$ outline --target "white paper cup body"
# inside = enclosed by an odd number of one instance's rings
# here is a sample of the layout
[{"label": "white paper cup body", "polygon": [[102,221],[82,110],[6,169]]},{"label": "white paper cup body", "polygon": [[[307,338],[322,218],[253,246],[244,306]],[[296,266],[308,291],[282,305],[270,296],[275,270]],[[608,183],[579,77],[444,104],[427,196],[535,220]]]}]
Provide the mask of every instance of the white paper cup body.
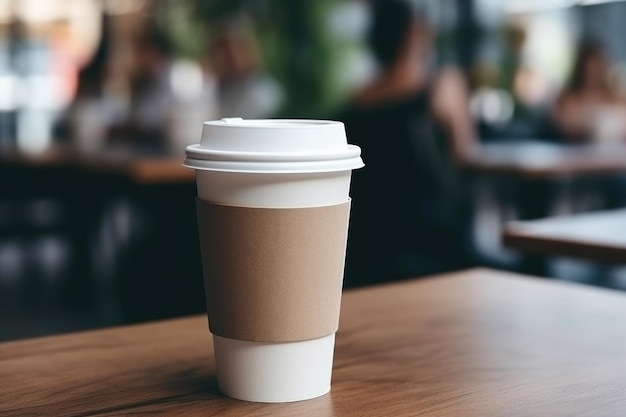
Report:
[{"label": "white paper cup body", "polygon": [[[218,384],[224,394],[237,399],[260,402],[284,402],[305,400],[321,396],[330,392],[335,334],[323,338],[289,343],[270,343],[243,341],[213,336]],[[261,174],[203,171],[197,170],[198,196],[201,200],[236,206],[285,208],[323,206],[341,203],[348,200],[351,171],[308,174]]]},{"label": "white paper cup body", "polygon": [[266,343],[243,341],[213,335],[218,382],[221,392],[236,399],[259,402],[287,402],[304,400],[318,397],[330,392],[331,383],[335,335],[331,334],[325,337],[311,340],[287,343]]},{"label": "white paper cup body", "polygon": [[267,174],[202,171],[198,170],[196,175],[198,198],[205,201],[221,204],[248,207],[261,207],[284,208],[309,207],[339,204],[348,201],[351,176],[351,171],[344,171],[324,173],[301,173],[287,174],[273,173]]},{"label": "white paper cup body", "polygon": [[[284,343],[273,343],[236,340],[213,335],[218,386],[225,395],[241,400],[270,403],[299,401],[318,397],[329,392],[331,383],[335,334],[316,339]],[[302,163],[288,162],[289,168],[272,169],[262,168],[255,172],[254,162],[235,164],[232,170],[223,169],[219,161],[215,163],[218,169],[196,169],[198,198],[204,201],[227,205],[246,207],[285,208],[315,207],[339,204],[348,201],[352,169],[360,166],[352,160],[352,168],[339,169],[335,167],[324,172],[324,166],[330,166],[326,161],[319,164],[309,160]],[[291,153],[302,156],[302,149],[297,148],[297,141],[289,141],[285,135],[273,146],[277,149],[292,146]],[[305,145],[309,147],[316,143],[314,135],[309,132],[305,136]],[[254,147],[253,136],[249,133],[243,146]],[[276,159],[289,159],[289,155],[285,154]],[[311,153],[325,149],[306,149]],[[329,147],[332,141],[326,141],[322,146]],[[261,129],[261,134],[266,134],[268,129]],[[266,136],[271,143],[274,138]],[[271,160],[265,165],[272,166]],[[206,125],[203,140],[206,134]]]}]

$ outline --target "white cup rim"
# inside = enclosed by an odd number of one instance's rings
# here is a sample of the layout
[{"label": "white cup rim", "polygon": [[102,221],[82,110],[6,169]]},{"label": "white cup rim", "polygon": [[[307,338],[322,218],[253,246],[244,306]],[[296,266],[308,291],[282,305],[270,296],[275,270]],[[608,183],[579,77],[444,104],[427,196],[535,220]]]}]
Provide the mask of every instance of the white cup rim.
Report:
[{"label": "white cup rim", "polygon": [[260,162],[308,162],[347,159],[360,156],[361,150],[358,146],[352,145],[347,145],[345,149],[341,151],[333,150],[326,152],[255,152],[227,151],[203,148],[199,143],[186,147],[186,154],[188,159],[206,160],[215,161]]},{"label": "white cup rim", "polygon": [[282,174],[315,173],[346,171],[362,168],[364,164],[360,156],[339,159],[307,161],[289,161],[285,162],[281,161],[236,161],[202,160],[187,157],[182,166],[202,171],[211,171],[243,173],[266,174],[280,173]]},{"label": "white cup rim", "polygon": [[325,128],[343,126],[342,122],[332,120],[310,119],[245,119],[237,117],[231,118],[224,118],[217,120],[205,121],[203,124],[207,126],[247,128],[260,129],[268,128],[273,129],[298,129]]}]

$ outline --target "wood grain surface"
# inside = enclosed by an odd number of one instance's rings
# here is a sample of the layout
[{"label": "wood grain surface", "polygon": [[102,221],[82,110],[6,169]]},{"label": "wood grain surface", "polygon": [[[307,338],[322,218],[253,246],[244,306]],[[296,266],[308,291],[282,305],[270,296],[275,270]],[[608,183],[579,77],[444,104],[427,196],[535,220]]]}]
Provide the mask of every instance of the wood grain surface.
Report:
[{"label": "wood grain surface", "polygon": [[558,255],[578,257],[596,261],[626,264],[626,209],[588,213],[529,221],[517,221],[509,224],[504,228],[503,239],[505,245],[525,251],[548,255]]},{"label": "wood grain surface", "polygon": [[427,416],[625,416],[626,408],[626,296],[621,293],[485,270],[473,270],[439,277],[350,291],[344,296],[331,393],[318,399],[288,404],[255,404],[224,398],[217,390],[211,344],[205,316],[0,344],[0,416],[136,416]]}]

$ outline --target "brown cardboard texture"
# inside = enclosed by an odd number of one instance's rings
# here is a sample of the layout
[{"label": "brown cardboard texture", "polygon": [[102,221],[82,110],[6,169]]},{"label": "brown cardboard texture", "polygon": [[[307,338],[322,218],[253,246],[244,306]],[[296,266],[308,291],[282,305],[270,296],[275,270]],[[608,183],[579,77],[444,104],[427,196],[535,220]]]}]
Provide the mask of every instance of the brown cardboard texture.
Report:
[{"label": "brown cardboard texture", "polygon": [[231,339],[267,342],[285,342],[307,340],[326,336],[336,332],[338,325],[347,238],[350,202],[329,206],[305,208],[251,208],[220,205],[197,200],[197,208],[210,330],[214,334]]}]

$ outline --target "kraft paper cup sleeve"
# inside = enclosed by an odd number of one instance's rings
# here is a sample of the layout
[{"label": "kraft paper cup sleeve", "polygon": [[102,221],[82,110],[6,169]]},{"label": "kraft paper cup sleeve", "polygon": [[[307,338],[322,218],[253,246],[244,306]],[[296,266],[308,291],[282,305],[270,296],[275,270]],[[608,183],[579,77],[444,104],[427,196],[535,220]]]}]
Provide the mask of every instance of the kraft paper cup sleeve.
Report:
[{"label": "kraft paper cup sleeve", "polygon": [[314,339],[329,335],[337,331],[338,326],[350,207],[350,201],[336,205],[306,208],[252,208],[221,205],[197,200],[197,209],[210,331],[216,335],[232,339],[262,342],[288,342]]}]

